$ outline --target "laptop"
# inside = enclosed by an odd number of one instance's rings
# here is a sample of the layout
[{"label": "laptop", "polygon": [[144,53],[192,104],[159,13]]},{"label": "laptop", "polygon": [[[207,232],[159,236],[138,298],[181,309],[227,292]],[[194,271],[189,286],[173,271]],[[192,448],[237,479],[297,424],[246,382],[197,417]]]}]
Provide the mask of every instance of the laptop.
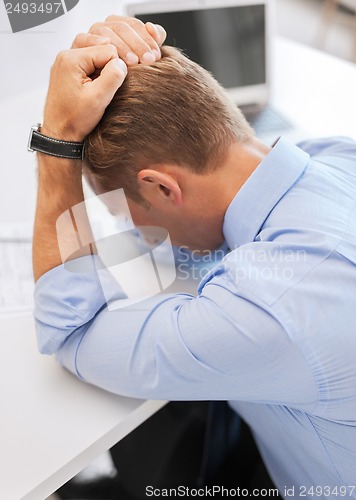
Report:
[{"label": "laptop", "polygon": [[282,134],[295,142],[305,137],[304,133],[269,105],[269,98],[272,74],[271,69],[270,44],[274,31],[273,27],[275,19],[274,0],[182,0],[178,1],[162,0],[137,3],[133,2],[126,6],[127,15],[139,18],[144,22],[150,21],[163,26],[167,32],[166,44],[178,47],[193,60],[211,72],[228,92],[235,103],[243,112],[260,139],[271,144]]}]

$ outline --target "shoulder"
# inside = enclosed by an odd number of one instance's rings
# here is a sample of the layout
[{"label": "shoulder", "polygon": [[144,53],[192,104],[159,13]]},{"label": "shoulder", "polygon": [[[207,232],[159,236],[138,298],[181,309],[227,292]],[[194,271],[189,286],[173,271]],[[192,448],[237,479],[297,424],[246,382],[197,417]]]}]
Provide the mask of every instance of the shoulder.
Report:
[{"label": "shoulder", "polygon": [[313,157],[324,156],[345,156],[345,155],[351,158],[356,159],[356,141],[351,138],[347,137],[339,136],[330,137],[308,140],[299,143],[298,147],[305,151]]},{"label": "shoulder", "polygon": [[264,308],[271,309],[287,291],[292,291],[291,297],[296,298],[300,289],[299,285],[303,282],[303,290],[308,284],[308,278],[312,271],[322,265],[327,267],[327,263],[339,241],[320,232],[302,229],[291,229],[282,231],[276,227],[274,231],[284,234],[263,234],[272,232],[272,228],[262,232],[260,236],[270,239],[266,241],[256,241],[242,246],[228,254],[224,259],[222,263],[205,276],[199,288],[216,285],[232,294],[246,299]]}]

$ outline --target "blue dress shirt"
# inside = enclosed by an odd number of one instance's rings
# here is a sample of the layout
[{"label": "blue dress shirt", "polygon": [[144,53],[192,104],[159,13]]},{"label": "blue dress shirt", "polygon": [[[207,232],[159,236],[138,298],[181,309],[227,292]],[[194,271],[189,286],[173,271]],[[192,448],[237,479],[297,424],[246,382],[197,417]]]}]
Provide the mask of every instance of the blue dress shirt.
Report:
[{"label": "blue dress shirt", "polygon": [[268,469],[282,496],[287,498],[294,488],[294,498],[314,498],[312,487],[323,498],[356,497],[356,143],[350,139],[337,138],[306,142],[298,147],[281,138],[236,195],[225,215],[223,232],[231,252],[202,278],[196,298],[185,294],[162,294],[130,308],[108,311],[96,273],[70,273],[60,266],[47,273],[37,282],[35,294],[35,316],[40,350],[48,354],[55,353],[62,364],[83,380],[115,393],[142,398],[181,400],[229,400],[232,406],[250,426]]}]

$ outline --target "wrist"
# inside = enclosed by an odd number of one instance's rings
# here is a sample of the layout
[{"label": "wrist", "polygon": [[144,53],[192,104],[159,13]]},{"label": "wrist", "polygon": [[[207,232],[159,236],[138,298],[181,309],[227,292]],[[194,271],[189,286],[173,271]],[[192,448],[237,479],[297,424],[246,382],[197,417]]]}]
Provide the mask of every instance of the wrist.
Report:
[{"label": "wrist", "polygon": [[37,156],[38,175],[39,181],[45,181],[46,186],[50,187],[51,191],[65,191],[82,183],[82,161],[64,158],[59,158],[45,154],[38,151]]},{"label": "wrist", "polygon": [[62,159],[83,160],[84,156],[84,143],[80,141],[69,140],[62,138],[63,132],[61,132],[50,129],[46,126],[44,127],[38,124],[31,128],[31,130],[28,142],[28,150],[31,152],[35,152],[42,153]]},{"label": "wrist", "polygon": [[82,168],[82,162],[78,160],[60,159],[40,153],[38,153],[38,187],[40,198],[37,205],[43,205],[47,214],[52,213],[62,212],[69,208],[83,201]]},{"label": "wrist", "polygon": [[40,129],[40,133],[49,137],[52,138],[64,141],[83,142],[85,138],[85,136],[72,128],[73,127],[59,127],[51,126],[51,124],[47,122],[44,122]]}]

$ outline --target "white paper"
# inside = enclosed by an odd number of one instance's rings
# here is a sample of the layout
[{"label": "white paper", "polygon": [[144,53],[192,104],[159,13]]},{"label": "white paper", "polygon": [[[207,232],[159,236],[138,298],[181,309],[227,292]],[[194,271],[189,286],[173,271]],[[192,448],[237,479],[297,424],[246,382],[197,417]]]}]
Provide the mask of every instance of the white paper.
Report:
[{"label": "white paper", "polygon": [[0,316],[17,316],[32,311],[33,307],[33,299],[34,281],[32,271],[32,247],[31,236],[32,230],[30,227],[17,225],[13,226],[6,226],[0,225]]}]

